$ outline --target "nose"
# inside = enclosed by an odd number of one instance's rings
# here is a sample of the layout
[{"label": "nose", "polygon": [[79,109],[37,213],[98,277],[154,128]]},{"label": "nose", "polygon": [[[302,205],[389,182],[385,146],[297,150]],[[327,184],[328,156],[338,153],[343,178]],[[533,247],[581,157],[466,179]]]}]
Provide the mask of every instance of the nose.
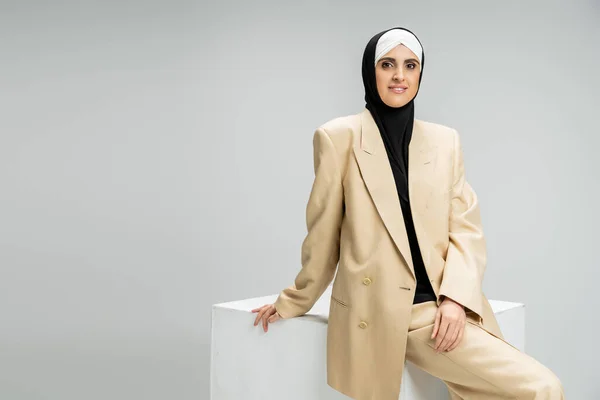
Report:
[{"label": "nose", "polygon": [[401,68],[397,68],[394,74],[393,79],[395,80],[402,81],[404,78],[403,69]]}]

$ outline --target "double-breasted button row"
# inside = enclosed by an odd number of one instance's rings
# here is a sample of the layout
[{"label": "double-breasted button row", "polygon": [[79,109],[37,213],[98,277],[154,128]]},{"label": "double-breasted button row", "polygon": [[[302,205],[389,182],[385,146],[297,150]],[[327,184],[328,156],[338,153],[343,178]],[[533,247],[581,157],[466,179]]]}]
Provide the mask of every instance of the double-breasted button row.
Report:
[{"label": "double-breasted button row", "polygon": [[[372,282],[372,280],[368,277],[364,277],[366,278],[363,278],[362,282],[365,286],[369,286]],[[363,321],[361,321],[358,326],[362,329],[366,329],[368,325],[367,322]]]}]

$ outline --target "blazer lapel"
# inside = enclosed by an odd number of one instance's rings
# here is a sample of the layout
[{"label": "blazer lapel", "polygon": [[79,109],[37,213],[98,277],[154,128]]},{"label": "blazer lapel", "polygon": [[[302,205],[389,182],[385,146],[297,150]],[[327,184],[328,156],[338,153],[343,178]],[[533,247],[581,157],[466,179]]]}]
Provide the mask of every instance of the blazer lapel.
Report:
[{"label": "blazer lapel", "polygon": [[[385,147],[377,126],[369,111],[365,109],[361,114],[361,125],[360,146],[353,148],[363,179],[379,214],[383,221],[385,226],[414,277],[414,269],[402,211],[393,175]],[[412,138],[409,147],[409,196],[414,223],[420,247],[424,247],[421,239],[425,233],[420,228],[419,213],[414,211],[416,203],[427,202],[432,188],[428,185],[421,185],[415,184],[434,169],[435,163],[435,148],[424,135],[421,124],[415,119]],[[421,252],[424,256],[424,261],[428,266],[429,260],[429,249],[421,248]]]}]

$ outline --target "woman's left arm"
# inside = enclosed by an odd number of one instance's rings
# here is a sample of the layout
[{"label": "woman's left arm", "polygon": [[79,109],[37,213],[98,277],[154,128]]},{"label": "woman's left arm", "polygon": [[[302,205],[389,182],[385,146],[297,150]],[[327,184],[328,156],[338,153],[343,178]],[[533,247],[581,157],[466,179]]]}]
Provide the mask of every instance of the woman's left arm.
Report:
[{"label": "woman's left arm", "polygon": [[483,306],[482,289],[482,282],[486,264],[486,243],[482,228],[478,198],[475,192],[466,180],[462,148],[458,132],[454,129],[454,150],[453,181],[449,219],[449,244],[441,286],[438,306],[446,296],[477,314],[481,318]]}]

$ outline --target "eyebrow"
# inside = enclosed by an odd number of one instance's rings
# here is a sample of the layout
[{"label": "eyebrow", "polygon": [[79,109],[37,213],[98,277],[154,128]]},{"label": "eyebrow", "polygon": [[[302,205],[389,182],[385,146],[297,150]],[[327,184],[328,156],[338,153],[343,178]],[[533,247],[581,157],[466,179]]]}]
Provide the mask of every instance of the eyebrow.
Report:
[{"label": "eyebrow", "polygon": [[[380,63],[382,61],[387,61],[396,62],[396,59],[392,57],[384,57],[380,59]],[[405,62],[413,62],[420,65],[419,61],[417,59],[411,58],[410,59],[406,59]]]}]

